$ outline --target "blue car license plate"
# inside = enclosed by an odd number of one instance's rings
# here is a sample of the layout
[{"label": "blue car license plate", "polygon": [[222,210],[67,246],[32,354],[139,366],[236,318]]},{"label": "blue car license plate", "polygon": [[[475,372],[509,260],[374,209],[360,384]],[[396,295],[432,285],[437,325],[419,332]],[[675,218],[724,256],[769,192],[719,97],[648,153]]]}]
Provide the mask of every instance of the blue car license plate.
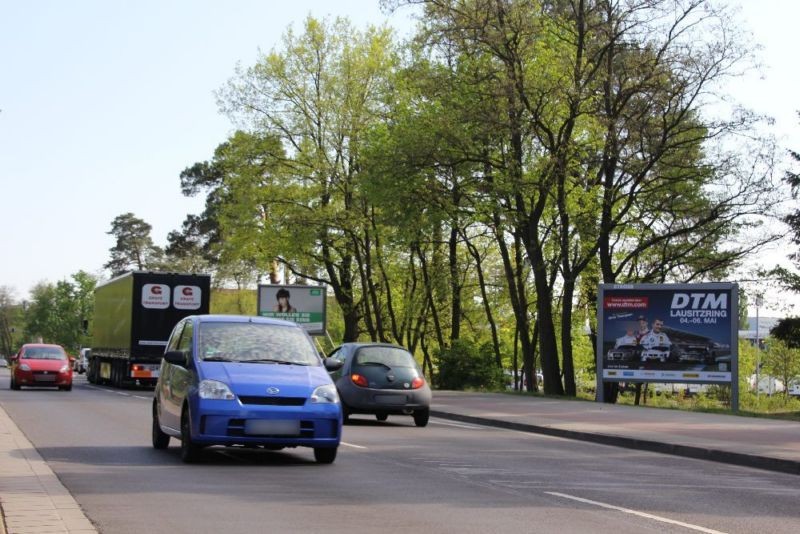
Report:
[{"label": "blue car license plate", "polygon": [[271,436],[296,436],[300,435],[300,420],[272,420],[250,419],[245,422],[245,435],[262,436],[268,435]]}]

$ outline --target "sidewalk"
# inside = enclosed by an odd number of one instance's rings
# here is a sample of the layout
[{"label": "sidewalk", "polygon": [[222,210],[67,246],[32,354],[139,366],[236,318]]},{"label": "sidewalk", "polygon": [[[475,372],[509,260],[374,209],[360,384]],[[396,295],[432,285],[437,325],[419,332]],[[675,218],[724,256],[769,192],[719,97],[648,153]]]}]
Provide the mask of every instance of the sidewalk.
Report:
[{"label": "sidewalk", "polygon": [[47,533],[96,534],[97,530],[84,514],[77,503],[33,446],[0,406],[0,534],[40,534]]},{"label": "sidewalk", "polygon": [[800,474],[800,426],[798,422],[641,407],[605,404],[574,400],[563,400],[506,394],[435,391],[430,415],[450,419],[629,448],[765,469],[785,473]]}]

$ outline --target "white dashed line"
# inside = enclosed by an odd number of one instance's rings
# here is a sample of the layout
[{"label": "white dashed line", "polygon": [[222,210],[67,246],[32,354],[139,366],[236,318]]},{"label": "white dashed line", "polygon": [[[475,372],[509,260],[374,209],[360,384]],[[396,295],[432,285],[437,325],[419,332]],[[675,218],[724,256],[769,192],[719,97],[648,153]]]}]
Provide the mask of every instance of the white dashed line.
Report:
[{"label": "white dashed line", "polygon": [[723,532],[699,526],[646,513],[595,501],[565,494],[556,492],[543,492],[549,495],[559,497],[576,501],[637,516],[661,522],[679,526],[692,530],[712,534],[724,534]]},{"label": "white dashed line", "polygon": [[340,444],[346,446],[355,448],[360,449],[367,449],[367,447],[353,444],[348,443],[341,441]]},{"label": "white dashed line", "polygon": [[457,423],[447,422],[437,419],[431,419],[429,423],[443,426],[447,426],[460,428],[474,430],[489,428],[488,426],[478,426],[461,423]]}]

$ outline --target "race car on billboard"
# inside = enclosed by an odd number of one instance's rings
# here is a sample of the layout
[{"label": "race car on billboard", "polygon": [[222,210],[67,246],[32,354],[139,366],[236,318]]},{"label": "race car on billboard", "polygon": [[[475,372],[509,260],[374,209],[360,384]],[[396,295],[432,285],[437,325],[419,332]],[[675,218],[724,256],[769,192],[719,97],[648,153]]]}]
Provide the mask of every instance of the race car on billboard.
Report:
[{"label": "race car on billboard", "polygon": [[703,363],[709,365],[715,364],[725,357],[730,355],[730,345],[716,342],[708,337],[666,327],[665,326],[664,331],[669,336],[672,343],[672,355],[674,359],[680,362],[688,362]]},{"label": "race car on billboard", "polygon": [[612,348],[607,353],[606,358],[608,362],[613,362],[620,361],[618,362],[637,361],[641,350],[641,347],[636,345],[623,345]]},{"label": "race car on billboard", "polygon": [[654,345],[641,351],[641,362],[647,362],[653,360],[665,363],[670,359],[670,346],[666,345]]}]

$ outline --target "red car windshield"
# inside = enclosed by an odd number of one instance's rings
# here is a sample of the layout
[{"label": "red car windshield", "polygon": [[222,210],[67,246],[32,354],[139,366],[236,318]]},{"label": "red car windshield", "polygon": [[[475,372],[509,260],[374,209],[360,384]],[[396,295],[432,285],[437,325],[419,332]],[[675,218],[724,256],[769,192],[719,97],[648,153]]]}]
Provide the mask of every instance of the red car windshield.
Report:
[{"label": "red car windshield", "polygon": [[66,360],[67,357],[63,350],[57,347],[31,347],[26,349],[22,357],[25,359],[35,359],[58,360]]}]

